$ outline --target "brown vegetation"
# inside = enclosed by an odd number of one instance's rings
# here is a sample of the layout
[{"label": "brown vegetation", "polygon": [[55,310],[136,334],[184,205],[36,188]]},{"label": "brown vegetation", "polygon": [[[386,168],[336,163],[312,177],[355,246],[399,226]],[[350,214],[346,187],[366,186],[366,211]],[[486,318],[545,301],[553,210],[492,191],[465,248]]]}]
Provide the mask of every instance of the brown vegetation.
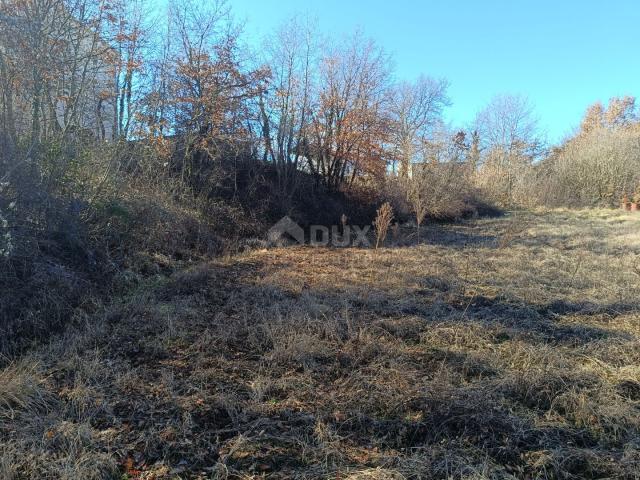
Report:
[{"label": "brown vegetation", "polygon": [[376,218],[374,219],[373,224],[376,237],[375,248],[377,249],[384,244],[390,227],[394,217],[393,209],[387,201],[377,211]]},{"label": "brown vegetation", "polygon": [[630,214],[598,211],[517,214],[496,220],[476,220],[453,226],[431,226],[423,236],[425,243],[381,250],[291,248],[257,251],[131,282],[125,293],[51,341],[4,366],[0,374],[1,465],[3,478],[201,478],[485,478],[632,478],[640,467],[637,446],[640,431],[637,410],[640,399],[637,305],[638,218]]},{"label": "brown vegetation", "polygon": [[[143,0],[9,0],[0,2],[0,479],[344,478],[636,478],[640,467],[638,337],[639,215],[620,211],[537,211],[539,207],[621,206],[637,211],[640,194],[640,119],[633,96],[590,106],[576,134],[550,149],[541,136],[529,101],[505,94],[491,101],[471,127],[451,129],[442,118],[449,101],[446,80],[421,76],[414,82],[396,81],[385,50],[360,34],[338,39],[323,39],[308,20],[291,19],[256,52],[247,51],[226,1],[174,1],[163,22],[149,20]],[[273,248],[264,233],[285,215],[304,227],[315,225],[343,240],[354,226],[374,225],[375,248]],[[517,212],[487,219],[498,207]],[[384,245],[390,228],[393,249]]]}]

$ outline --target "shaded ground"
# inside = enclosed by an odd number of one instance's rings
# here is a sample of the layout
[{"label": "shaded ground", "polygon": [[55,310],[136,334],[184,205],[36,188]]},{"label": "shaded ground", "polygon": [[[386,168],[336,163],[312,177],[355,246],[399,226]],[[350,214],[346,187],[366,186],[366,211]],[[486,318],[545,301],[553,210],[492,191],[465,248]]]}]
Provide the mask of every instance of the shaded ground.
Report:
[{"label": "shaded ground", "polygon": [[640,216],[608,211],[571,212],[521,213],[449,226],[427,226],[420,243],[408,228],[395,246],[379,250],[291,248],[254,251],[176,274],[132,284],[130,292],[107,309],[75,322],[78,327],[0,370],[0,478],[379,478],[637,478],[640,471]]}]

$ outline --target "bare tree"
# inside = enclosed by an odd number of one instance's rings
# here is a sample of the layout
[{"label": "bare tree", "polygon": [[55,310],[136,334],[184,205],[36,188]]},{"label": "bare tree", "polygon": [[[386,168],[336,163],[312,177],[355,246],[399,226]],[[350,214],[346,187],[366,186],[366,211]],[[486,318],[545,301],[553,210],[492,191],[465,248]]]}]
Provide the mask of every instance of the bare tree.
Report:
[{"label": "bare tree", "polygon": [[278,176],[278,194],[283,204],[288,204],[298,185],[298,172],[302,159],[302,147],[305,137],[308,133],[311,117],[311,105],[314,83],[314,71],[317,66],[316,39],[309,19],[303,20],[294,17],[282,26],[268,42],[266,46],[268,64],[270,68],[269,90],[261,93],[259,99],[264,147],[263,160],[274,163]]},{"label": "bare tree", "polygon": [[520,151],[524,147],[525,151],[534,153],[540,142],[537,121],[533,111],[533,107],[525,97],[512,95],[500,95],[493,98],[485,108],[479,112],[476,118],[476,125],[483,143],[489,149],[500,149],[506,152]]},{"label": "bare tree", "polygon": [[389,125],[385,114],[389,80],[388,59],[384,52],[371,41],[365,40],[357,33],[345,46],[331,48],[321,60],[318,83],[318,91],[314,99],[312,119],[308,134],[304,139],[303,149],[309,169],[332,190],[337,190],[346,183],[350,184],[361,174],[383,177],[386,168],[385,145],[389,140]]},{"label": "bare tree", "polygon": [[[232,177],[235,191],[236,162],[251,155],[254,139],[250,133],[252,120],[251,100],[257,98],[264,87],[265,69],[244,69],[239,41],[240,28],[232,22],[226,2],[221,0],[209,5],[187,0],[172,5],[172,14],[175,48],[172,61],[171,97],[174,110],[173,129],[180,137],[184,147],[180,168],[183,179],[188,179],[199,190],[210,190],[221,178]],[[232,164],[230,169],[225,168],[222,160]]]},{"label": "bare tree", "polygon": [[[107,55],[112,47],[100,37],[108,17],[106,8],[91,0],[79,0],[71,3],[61,0],[33,0],[28,2],[6,1],[0,5],[1,41],[3,78],[12,75],[15,90],[12,95],[12,114],[15,119],[17,134],[28,135],[30,147],[28,156],[34,159],[37,155],[37,146],[41,141],[56,137],[66,139],[71,134],[76,135],[84,129],[96,135],[102,126],[97,119],[96,106],[100,101],[100,94],[110,83]],[[16,115],[23,117],[22,122]]]},{"label": "bare tree", "polygon": [[401,83],[394,88],[391,110],[393,120],[394,140],[400,165],[399,174],[403,177],[407,177],[410,173],[410,165],[415,159],[423,156],[422,148],[432,129],[440,118],[443,110],[450,102],[447,94],[448,82],[444,80],[438,80],[422,76],[414,83]]},{"label": "bare tree", "polygon": [[172,94],[174,75],[172,57],[173,44],[172,39],[172,22],[168,20],[161,28],[156,29],[153,33],[158,37],[153,40],[160,47],[155,51],[150,53],[145,60],[148,73],[145,91],[140,96],[137,109],[135,113],[137,130],[137,135],[146,138],[153,146],[158,147],[164,157],[168,153],[166,148],[165,136],[172,131],[174,103],[172,99]]},{"label": "bare tree", "polygon": [[148,29],[144,25],[146,10],[145,0],[115,0],[110,10],[109,21],[103,36],[112,44],[111,58],[114,92],[99,92],[99,99],[98,114],[103,115],[102,102],[112,99],[113,103],[112,111],[113,115],[113,138],[126,139],[129,135],[134,117],[135,104],[139,99],[135,93],[141,91],[143,82],[142,73],[144,51],[147,46]]},{"label": "bare tree", "polygon": [[516,185],[522,185],[522,181],[535,160],[539,158],[543,152],[543,142],[540,136],[536,119],[533,113],[533,108],[527,99],[519,96],[502,95],[493,98],[489,104],[476,116],[476,127],[480,135],[480,142],[484,151],[481,175],[480,179],[487,190],[498,200],[506,204],[513,203],[516,199]]}]

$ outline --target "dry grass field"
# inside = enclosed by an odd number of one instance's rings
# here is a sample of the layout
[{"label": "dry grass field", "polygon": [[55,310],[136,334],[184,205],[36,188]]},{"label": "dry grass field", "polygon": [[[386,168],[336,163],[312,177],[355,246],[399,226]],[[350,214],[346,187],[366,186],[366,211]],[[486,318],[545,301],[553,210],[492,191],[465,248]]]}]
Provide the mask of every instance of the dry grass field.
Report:
[{"label": "dry grass field", "polygon": [[377,250],[298,247],[258,250],[130,284],[107,308],[89,299],[66,333],[6,363],[0,371],[0,479],[179,479],[318,478],[341,479],[482,478],[640,478],[640,216],[611,210],[514,213],[452,225],[427,225],[417,245],[408,228],[395,245]]}]

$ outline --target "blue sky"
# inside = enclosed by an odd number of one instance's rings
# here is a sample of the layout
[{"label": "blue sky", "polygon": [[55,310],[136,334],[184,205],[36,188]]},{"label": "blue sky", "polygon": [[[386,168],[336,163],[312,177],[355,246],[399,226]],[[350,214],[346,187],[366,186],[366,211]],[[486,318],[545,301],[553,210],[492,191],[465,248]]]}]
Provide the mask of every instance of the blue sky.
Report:
[{"label": "blue sky", "polygon": [[360,28],[366,36],[373,38],[393,56],[397,78],[410,80],[422,73],[449,79],[453,105],[446,111],[447,119],[456,125],[465,125],[475,117],[476,112],[496,94],[503,93],[526,95],[534,106],[542,129],[547,132],[549,141],[556,142],[578,125],[587,104],[621,94],[640,95],[640,0],[523,0],[447,1],[392,0],[229,0],[236,19],[246,21],[245,30],[247,41],[257,46],[260,39],[295,13],[308,14],[317,19],[320,32],[338,36]]}]

